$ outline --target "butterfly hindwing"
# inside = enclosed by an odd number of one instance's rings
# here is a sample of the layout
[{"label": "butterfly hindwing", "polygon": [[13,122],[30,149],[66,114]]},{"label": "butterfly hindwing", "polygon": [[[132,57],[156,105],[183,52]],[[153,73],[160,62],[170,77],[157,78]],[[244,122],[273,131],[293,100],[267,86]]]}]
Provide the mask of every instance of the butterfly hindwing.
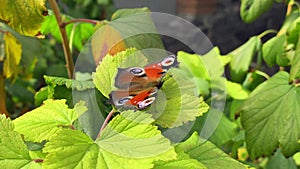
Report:
[{"label": "butterfly hindwing", "polygon": [[117,108],[122,109],[134,109],[141,110],[146,108],[154,102],[156,94],[157,94],[157,88],[150,88],[137,93],[130,93],[126,90],[122,90],[112,91],[110,95],[110,98],[113,103]]},{"label": "butterfly hindwing", "polygon": [[115,86],[119,89],[110,93],[110,99],[115,107],[119,109],[132,109],[139,110],[144,109],[150,106],[155,100],[158,88],[160,88],[161,84],[162,84],[161,80],[168,70],[172,67],[178,67],[178,63],[176,55],[171,55],[167,57],[156,63],[148,64],[143,68],[139,67],[123,68],[118,68],[117,74],[115,78]]}]

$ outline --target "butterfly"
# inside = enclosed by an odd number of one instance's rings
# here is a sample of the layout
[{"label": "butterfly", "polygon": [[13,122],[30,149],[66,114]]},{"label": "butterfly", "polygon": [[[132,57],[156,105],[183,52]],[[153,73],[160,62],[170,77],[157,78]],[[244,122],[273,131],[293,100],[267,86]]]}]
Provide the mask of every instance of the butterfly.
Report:
[{"label": "butterfly", "polygon": [[173,67],[178,67],[179,63],[175,55],[170,55],[160,61],[155,63],[149,64],[142,68],[142,67],[118,68],[117,74],[115,78],[115,86],[119,90],[112,91],[109,96],[111,102],[116,108],[121,109],[128,109],[141,110],[145,109],[151,105],[155,101],[158,90],[162,85],[162,79],[169,69]]}]

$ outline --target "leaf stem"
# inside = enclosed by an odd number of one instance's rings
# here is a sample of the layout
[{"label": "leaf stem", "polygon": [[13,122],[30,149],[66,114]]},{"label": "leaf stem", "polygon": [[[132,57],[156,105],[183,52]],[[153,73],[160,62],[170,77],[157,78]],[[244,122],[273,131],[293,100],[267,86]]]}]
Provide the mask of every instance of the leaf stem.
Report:
[{"label": "leaf stem", "polygon": [[68,75],[70,79],[73,78],[74,68],[74,64],[71,52],[68,41],[68,39],[66,31],[65,26],[63,26],[63,22],[61,16],[58,6],[56,2],[56,0],[49,0],[50,5],[56,18],[56,20],[58,24],[62,40],[62,44],[63,46],[66,63],[66,67],[68,72]]},{"label": "leaf stem", "polygon": [[107,116],[101,127],[98,135],[97,138],[100,138],[102,132],[107,125],[112,116],[115,112],[113,108]]},{"label": "leaf stem", "polygon": [[62,25],[63,27],[67,26],[67,25],[72,23],[83,22],[87,23],[96,24],[100,22],[100,21],[88,19],[83,18],[79,18],[77,19],[73,19],[69,21],[62,23],[61,27]]},{"label": "leaf stem", "polygon": [[1,72],[0,74],[0,114],[3,114],[7,116],[5,117],[9,117],[9,116],[6,106],[6,97],[5,84],[4,82],[5,78],[3,74]]},{"label": "leaf stem", "polygon": [[270,33],[275,33],[275,34],[279,32],[277,30],[269,29],[271,30],[267,30],[262,33],[259,35],[258,36],[260,39],[266,35]]}]

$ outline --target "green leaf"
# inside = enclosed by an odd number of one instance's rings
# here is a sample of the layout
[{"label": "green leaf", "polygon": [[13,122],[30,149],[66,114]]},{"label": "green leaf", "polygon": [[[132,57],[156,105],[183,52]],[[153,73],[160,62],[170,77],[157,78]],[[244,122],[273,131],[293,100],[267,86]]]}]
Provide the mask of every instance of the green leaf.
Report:
[{"label": "green leaf", "polygon": [[299,112],[300,104],[300,88],[289,84],[289,73],[281,71],[271,78],[257,87],[246,101],[241,109],[241,121],[243,126],[246,131],[246,144],[251,158],[254,159],[263,155],[269,155],[273,153],[275,149],[279,146],[282,148],[282,153],[286,156],[290,156],[300,150],[300,145],[298,141],[300,134],[299,128],[300,116],[297,112]]},{"label": "green leaf", "polygon": [[44,150],[49,153],[46,158],[43,167],[48,168],[90,168],[105,169],[114,168],[149,169],[153,167],[154,161],[161,160],[171,160],[176,158],[176,154],[168,139],[164,138],[156,127],[151,125],[152,122],[151,115],[140,112],[127,111],[122,113],[114,118],[102,132],[100,137],[95,142],[82,132],[74,130],[61,130],[56,136],[51,138],[45,146]]},{"label": "green leaf", "polygon": [[[201,134],[206,135],[208,134],[209,140],[215,144],[219,147],[221,147],[226,143],[232,139],[237,133],[237,125],[233,122],[228,119],[223,113],[218,110],[212,108],[209,112],[202,116],[197,118],[193,127],[190,131],[196,131]],[[208,130],[212,132],[207,132],[204,130]]]},{"label": "green leaf", "polygon": [[[290,73],[290,81],[292,81],[296,79],[296,78],[300,78],[300,43],[298,43],[296,47],[296,49],[293,60],[292,61]],[[300,41],[300,37],[299,35],[299,39]]]},{"label": "green leaf", "polygon": [[[151,14],[148,8],[136,8],[132,9],[121,9],[115,12],[112,16],[111,22],[106,23],[110,26],[111,26],[121,34],[124,40],[127,47],[133,47],[139,50],[146,49],[154,48],[155,49],[164,49],[164,47],[161,38],[158,33],[154,23],[152,19]],[[140,43],[142,42],[148,42],[146,43]]]},{"label": "green leaf", "polygon": [[37,92],[35,96],[35,103],[36,105],[40,105],[44,100],[49,99],[67,99],[67,105],[72,106],[74,101],[73,99],[74,95],[73,97],[74,92],[84,92],[91,89],[94,90],[95,86],[93,82],[90,80],[86,80],[84,81],[80,80],[76,80],[59,77],[49,76],[44,75],[44,77],[45,81],[48,86],[40,89],[41,90]]},{"label": "green leaf", "polygon": [[49,87],[47,85],[46,87],[42,87],[38,92],[37,91],[34,97],[35,105],[36,107],[40,106],[43,102],[44,101],[51,98],[52,97],[54,93],[51,93],[50,95],[49,91]]},{"label": "green leaf", "polygon": [[[91,37],[94,32],[94,27],[92,24],[88,23],[71,23],[66,26],[66,30],[67,34],[70,39],[69,40],[73,42],[72,44],[79,50],[81,50],[83,46],[84,43]],[[49,10],[49,15],[45,17],[45,22],[43,22],[41,29],[42,34],[46,34],[51,33],[55,39],[61,42],[61,37],[58,25],[54,14],[50,11]],[[62,15],[63,21],[67,22],[73,19],[75,19],[71,17],[66,15]]]},{"label": "green leaf", "polygon": [[88,89],[92,89],[96,87],[92,81],[87,81],[75,80],[59,77],[48,76],[44,75],[45,82],[49,85],[52,86],[66,86],[66,88],[71,89],[75,89],[79,91],[83,91]]},{"label": "green leaf", "polygon": [[165,79],[163,85],[161,89],[158,93],[156,100],[148,112],[148,113],[152,114],[154,119],[156,120],[155,123],[165,128],[169,128],[181,126],[189,121],[195,120],[197,116],[201,116],[208,111],[209,107],[204,101],[202,97],[198,97],[195,92],[196,86],[195,84],[189,76],[179,68],[180,69],[173,69],[168,72],[173,76]]},{"label": "green leaf", "polygon": [[232,59],[230,63],[230,73],[232,81],[237,82],[242,82],[244,79],[251,63],[252,59],[260,49],[261,47],[261,42],[259,37],[255,36],[251,38],[245,43],[241,46],[230,53],[230,54],[232,57]]},{"label": "green leaf", "polygon": [[180,63],[184,63],[186,66],[185,65],[184,69],[189,69],[184,71],[186,71],[186,72],[190,71],[194,77],[197,77],[202,78],[208,80],[210,79],[210,77],[205,64],[203,60],[200,55],[195,54],[191,54],[183,52],[184,51],[179,51],[177,55],[178,55],[178,60]]},{"label": "green leaf", "polygon": [[45,6],[45,1],[43,0],[34,0],[23,2],[25,1],[22,1],[0,0],[0,20],[4,21],[11,27],[16,31],[23,35],[31,36],[35,36],[39,33],[41,25],[44,20],[44,13],[48,11],[47,10]]},{"label": "green leaf", "polygon": [[297,46],[299,38],[299,34],[300,26],[299,18],[295,19],[291,24],[291,26],[295,25],[294,27],[290,28],[289,29],[287,33],[288,37],[287,35],[287,42],[290,44],[294,44],[292,45]]},{"label": "green leaf", "polygon": [[16,131],[24,135],[26,141],[41,142],[44,140],[47,140],[60,130],[63,127],[71,127],[74,121],[82,114],[86,111],[86,107],[85,107],[83,102],[77,103],[73,109],[69,109],[65,103],[66,100],[46,100],[42,106],[33,110],[18,118],[13,121],[16,127]]},{"label": "green leaf", "polygon": [[21,168],[31,164],[31,159],[28,150],[21,137],[21,135],[14,131],[14,127],[12,122],[7,118],[3,115],[0,115],[0,168]]},{"label": "green leaf", "polygon": [[118,69],[118,68],[122,68],[138,66],[145,66],[147,62],[146,58],[138,52],[134,48],[130,48],[125,51],[120,52],[113,56],[109,55],[109,54],[104,57],[102,61],[98,66],[95,73],[93,73],[93,77],[94,83],[96,87],[104,96],[108,98],[109,93],[114,89],[115,89],[114,84],[114,79],[117,73]]},{"label": "green leaf", "polygon": [[233,98],[236,99],[240,100],[247,99],[249,95],[249,91],[243,87],[238,83],[231,82],[227,80],[226,81],[226,90],[228,95]]},{"label": "green leaf", "polygon": [[[205,65],[206,69],[209,73],[211,81],[213,79],[215,79],[220,78],[224,73],[224,68],[222,64],[222,62],[219,58],[221,57],[220,50],[216,47],[215,46],[212,50],[207,53],[202,57],[201,57]],[[230,57],[232,56],[227,56]]]},{"label": "green leaf", "polygon": [[226,143],[236,136],[237,134],[237,124],[231,121],[223,114],[221,119],[217,127],[212,135],[209,139],[210,141],[219,147],[221,147]]},{"label": "green leaf", "polygon": [[111,20],[115,20],[119,19],[123,17],[128,17],[126,16],[134,15],[140,13],[150,12],[150,10],[148,8],[144,7],[145,8],[141,8],[125,9],[120,9],[118,10],[112,15]]},{"label": "green leaf", "polygon": [[292,157],[288,158],[285,158],[282,154],[280,150],[277,150],[275,154],[270,159],[267,164],[266,169],[275,169],[273,168],[280,169],[297,169],[297,167],[295,163],[295,162]]},{"label": "green leaf", "polygon": [[248,168],[241,163],[231,158],[221,150],[219,149],[213,144],[208,141],[201,139],[198,134],[195,131],[190,138],[184,142],[177,145],[176,148],[180,148],[181,149],[185,152],[192,158],[196,159],[201,163],[205,165],[208,169],[221,169],[228,168],[240,169],[244,169]]},{"label": "green leaf", "polygon": [[259,17],[270,8],[273,4],[274,0],[241,0],[240,14],[243,21],[247,23],[251,23],[252,22]]},{"label": "green leaf", "polygon": [[286,66],[290,63],[289,59],[284,56],[286,39],[287,38],[285,34],[284,35],[273,37],[273,38],[269,40],[263,45],[262,50],[263,58],[270,68],[271,67],[275,64],[279,65],[280,66]]},{"label": "green leaf", "polygon": [[14,77],[18,74],[18,65],[20,64],[22,52],[22,46],[19,42],[11,33],[7,32],[6,32],[4,36],[5,46],[5,56],[3,72],[4,74],[7,78]]},{"label": "green leaf", "polygon": [[294,153],[293,158],[297,166],[299,166],[300,164],[300,152],[299,152],[295,154]]},{"label": "green leaf", "polygon": [[[292,10],[290,14],[285,17],[285,20],[279,32],[278,31],[278,35],[286,34],[286,32],[289,36],[293,36],[288,38],[289,40],[290,40],[294,39],[292,38],[294,35],[299,33],[295,32],[296,28],[299,22],[299,12],[300,12],[298,8],[292,8]],[[298,36],[295,37],[298,39]],[[289,39],[290,38],[291,38],[293,39]],[[291,42],[293,41],[289,41]]]},{"label": "green leaf", "polygon": [[173,168],[180,169],[206,169],[206,167],[201,163],[195,159],[190,158],[189,155],[180,149],[179,148],[175,148],[177,155],[177,159],[169,161],[160,161],[156,162],[153,168],[154,169],[175,169]]},{"label": "green leaf", "polygon": [[252,72],[250,72],[248,73],[242,85],[245,88],[251,91],[253,90],[260,84],[264,81],[270,77],[265,73],[261,71],[257,70],[256,70]]},{"label": "green leaf", "polygon": [[223,56],[219,56],[219,58],[221,62],[224,67],[228,64],[229,64],[232,58],[230,55],[225,55]]}]

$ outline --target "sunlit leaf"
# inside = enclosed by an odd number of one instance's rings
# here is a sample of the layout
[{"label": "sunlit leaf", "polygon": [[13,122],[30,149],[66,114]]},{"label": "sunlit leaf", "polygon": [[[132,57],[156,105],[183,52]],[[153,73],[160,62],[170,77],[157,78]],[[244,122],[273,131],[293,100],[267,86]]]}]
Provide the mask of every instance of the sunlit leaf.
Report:
[{"label": "sunlit leaf", "polygon": [[14,127],[12,122],[3,115],[0,115],[0,167],[3,168],[21,168],[25,166],[30,165],[31,161],[28,150],[21,137],[21,135],[14,131]]},{"label": "sunlit leaf", "polygon": [[233,98],[236,99],[242,100],[248,98],[250,92],[247,89],[243,88],[241,84],[228,81],[226,81],[226,90],[228,95]]},{"label": "sunlit leaf", "polygon": [[190,158],[189,155],[182,150],[178,148],[175,147],[175,150],[177,154],[177,158],[175,160],[167,161],[160,161],[156,162],[154,167],[152,168],[155,169],[175,169],[173,168],[180,169],[206,169],[206,167],[201,163],[195,159]]},{"label": "sunlit leaf", "polygon": [[47,140],[64,127],[71,127],[76,119],[82,114],[86,111],[86,106],[85,108],[83,101],[75,105],[74,109],[69,109],[67,105],[65,104],[65,100],[46,100],[42,106],[35,109],[18,118],[13,121],[16,128],[15,130],[20,133],[24,135],[26,141],[41,142],[44,140]]},{"label": "sunlit leaf", "polygon": [[48,168],[61,168],[65,167],[70,168],[95,168],[99,169],[120,168],[122,165],[122,168],[143,169],[149,169],[153,167],[154,161],[161,160],[165,161],[174,159],[176,158],[176,154],[168,139],[164,138],[156,127],[150,124],[154,121],[150,117],[150,115],[140,112],[127,111],[115,117],[102,132],[100,137],[95,142],[85,134],[79,131],[69,130],[63,130],[58,133],[56,137],[52,137],[48,143],[45,146],[44,150],[49,153],[46,158],[43,167]]},{"label": "sunlit leaf", "polygon": [[47,10],[45,6],[45,0],[40,0],[20,1],[18,0],[14,1],[8,0],[0,0],[0,20],[4,21],[11,27],[16,31],[23,35],[32,36],[34,36],[38,35],[39,31],[40,31],[41,25],[44,20],[44,15],[48,14],[47,13]]},{"label": "sunlit leaf", "polygon": [[7,32],[6,32],[4,36],[5,46],[5,55],[4,66],[3,70],[4,74],[7,78],[14,77],[17,75],[18,71],[18,65],[20,64],[22,52],[22,46],[19,42],[11,33]]}]

